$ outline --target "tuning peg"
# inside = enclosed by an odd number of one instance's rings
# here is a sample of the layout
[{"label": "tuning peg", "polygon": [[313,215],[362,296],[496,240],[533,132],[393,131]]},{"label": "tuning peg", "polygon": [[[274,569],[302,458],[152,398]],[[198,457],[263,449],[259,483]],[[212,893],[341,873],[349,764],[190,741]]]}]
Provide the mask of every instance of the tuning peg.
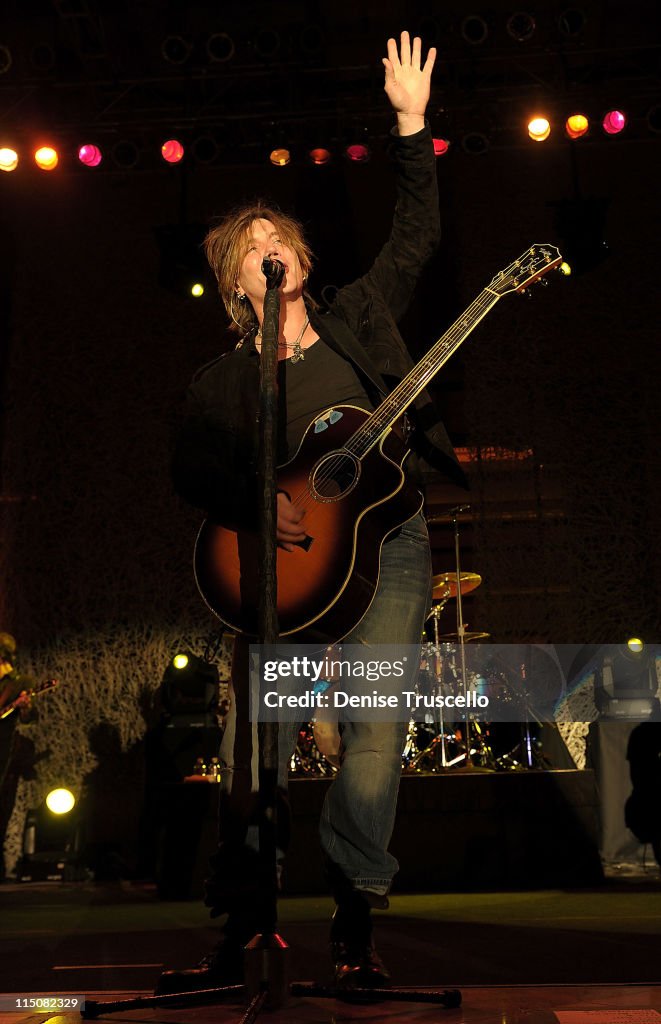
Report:
[{"label": "tuning peg", "polygon": [[547,287],[548,285],[548,281],[546,277],[542,277],[539,282],[542,286]]}]

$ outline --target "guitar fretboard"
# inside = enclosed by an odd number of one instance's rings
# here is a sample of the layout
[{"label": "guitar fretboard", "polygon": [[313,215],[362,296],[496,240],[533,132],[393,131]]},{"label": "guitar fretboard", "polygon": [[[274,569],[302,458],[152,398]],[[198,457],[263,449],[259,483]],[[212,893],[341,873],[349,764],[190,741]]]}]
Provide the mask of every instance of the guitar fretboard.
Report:
[{"label": "guitar fretboard", "polygon": [[468,308],[434,344],[423,358],[371,415],[345,446],[348,451],[358,459],[364,458],[398,419],[490,310],[502,296],[486,287]]}]

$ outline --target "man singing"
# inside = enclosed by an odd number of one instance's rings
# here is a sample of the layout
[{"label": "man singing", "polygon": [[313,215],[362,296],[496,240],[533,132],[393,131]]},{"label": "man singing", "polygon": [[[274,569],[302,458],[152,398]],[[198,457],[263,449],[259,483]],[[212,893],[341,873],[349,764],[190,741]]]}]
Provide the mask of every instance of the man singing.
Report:
[{"label": "man singing", "polygon": [[[177,491],[216,522],[231,529],[256,530],[259,499],[257,475],[259,372],[266,279],[261,268],[265,256],[284,264],[278,342],[280,419],[279,464],[292,458],[308,425],[321,410],[339,402],[371,411],[413,366],[396,325],[407,310],[417,278],[439,242],[438,194],[431,133],[424,118],[436,52],[431,48],[423,64],[420,40],[403,31],[400,42],[388,39],[384,89],[397,118],[393,136],[398,197],[390,236],[366,274],[340,290],[329,309],[322,312],[306,291],[312,256],[296,220],[260,203],[234,212],[209,232],[205,245],[224,305],[240,338],[236,348],[200,373],[188,390],[186,415],[176,446],[172,471]],[[387,896],[398,865],[388,848],[394,821],[406,722],[344,722],[340,769],[327,794],[320,822],[321,842],[336,906],[331,927],[331,948],[338,988],[387,985],[390,976],[374,948],[370,911],[388,906]],[[158,985],[161,992],[207,987],[242,980],[242,947],[257,930],[255,731],[248,719],[247,640],[238,637],[235,647],[232,706],[220,754],[225,768],[220,813],[221,842],[206,893],[212,916],[227,914],[223,937],[216,950],[194,970],[165,972]],[[419,512],[388,536],[381,549],[378,587],[368,611],[342,642],[363,645],[418,644],[430,601],[431,556],[425,521]],[[412,452],[406,463],[407,476],[420,485],[438,471],[462,479],[450,443],[429,396],[423,392],[410,410]],[[277,543],[287,553],[305,538],[305,514],[281,491],[277,499]],[[287,767],[296,741],[297,723],[282,722],[279,731],[280,763],[279,786],[286,789]],[[286,818],[280,813],[278,846],[286,847]]]}]

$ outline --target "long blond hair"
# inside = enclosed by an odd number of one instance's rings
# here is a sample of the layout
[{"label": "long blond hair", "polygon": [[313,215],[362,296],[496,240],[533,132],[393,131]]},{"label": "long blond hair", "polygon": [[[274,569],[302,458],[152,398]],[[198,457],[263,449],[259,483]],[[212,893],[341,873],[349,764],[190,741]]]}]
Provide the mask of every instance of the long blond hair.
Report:
[{"label": "long blond hair", "polygon": [[241,300],[237,294],[236,287],[242,263],[246,253],[246,243],[252,224],[259,219],[270,221],[274,226],[282,242],[293,250],[298,257],[305,281],[312,267],[313,255],[304,237],[301,225],[296,219],[258,201],[231,212],[216,226],[209,231],[204,241],[206,256],[216,278],[220,295],[231,322],[231,329],[243,335],[252,329],[257,323],[257,318],[250,302],[245,298]]}]

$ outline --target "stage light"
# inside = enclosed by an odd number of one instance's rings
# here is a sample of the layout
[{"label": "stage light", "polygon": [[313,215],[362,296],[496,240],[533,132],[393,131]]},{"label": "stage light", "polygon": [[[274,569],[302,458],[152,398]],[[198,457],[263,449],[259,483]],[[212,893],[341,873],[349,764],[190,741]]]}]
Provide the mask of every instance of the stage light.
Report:
[{"label": "stage light", "polygon": [[137,147],[133,142],[126,140],[121,140],[112,148],[112,157],[117,166],[123,169],[130,169],[137,165],[139,157],[139,152]]},{"label": "stage light", "polygon": [[558,19],[558,27],[562,34],[569,36],[577,35],[583,30],[586,20],[586,16],[582,10],[575,8],[568,8],[561,13]]},{"label": "stage light", "polygon": [[477,131],[472,131],[467,133],[462,137],[461,144],[463,151],[470,155],[481,155],[487,152],[489,148],[489,139],[484,133]]},{"label": "stage light", "polygon": [[264,59],[270,59],[275,56],[280,47],[281,40],[279,34],[275,29],[267,28],[263,28],[257,32],[254,42],[254,49],[258,56]]},{"label": "stage light", "polygon": [[313,23],[305,25],[301,28],[299,36],[299,42],[301,49],[305,56],[310,57],[317,54],[321,51],[325,41],[325,37],[322,28],[318,25]]},{"label": "stage light", "polygon": [[65,788],[58,788],[49,792],[45,801],[48,808],[53,814],[60,815],[67,814],[72,810],[76,803],[75,798],[72,792]]},{"label": "stage light", "polygon": [[370,151],[368,146],[364,143],[355,143],[347,146],[345,152],[348,159],[356,163],[366,163],[370,157]]},{"label": "stage light", "polygon": [[79,161],[84,165],[90,167],[96,167],[102,162],[102,155],[101,151],[96,145],[90,144],[85,144],[80,147],[78,154]]},{"label": "stage light", "polygon": [[182,670],[188,666],[189,660],[188,655],[182,653],[174,656],[172,664],[178,670]]},{"label": "stage light", "polygon": [[332,160],[332,155],[330,151],[322,146],[314,149],[310,150],[309,155],[311,161],[314,165],[319,166],[327,165]]},{"label": "stage light", "polygon": [[11,69],[13,62],[12,54],[10,50],[7,46],[0,44],[0,74],[5,74]]},{"label": "stage light", "polygon": [[449,151],[450,143],[447,139],[434,137],[433,140],[433,145],[435,156],[438,157],[445,155]]},{"label": "stage light", "polygon": [[45,171],[53,171],[57,166],[59,161],[59,157],[57,152],[54,148],[46,146],[47,147],[41,147],[35,152],[34,156],[35,162],[39,168]]},{"label": "stage light", "polygon": [[275,166],[280,166],[280,167],[289,165],[291,161],[291,152],[286,148],[283,147],[274,149],[270,152],[269,157],[270,162]]},{"label": "stage light", "polygon": [[196,162],[206,164],[213,162],[218,155],[219,151],[218,145],[212,136],[207,134],[197,137],[192,144],[192,155]]},{"label": "stage light", "polygon": [[204,293],[204,286],[200,283],[194,283],[191,288],[191,295],[196,298],[202,297]]},{"label": "stage light", "polygon": [[472,14],[467,16],[462,20],[460,28],[461,34],[465,41],[472,45],[480,45],[485,42],[488,37],[489,32],[487,23],[480,15]]},{"label": "stage light", "polygon": [[19,159],[18,154],[16,151],[8,147],[0,148],[0,171],[10,172],[15,170],[18,164]]},{"label": "stage light", "polygon": [[233,39],[225,32],[213,33],[207,40],[206,45],[206,50],[210,61],[216,63],[222,63],[230,61],[235,54],[235,45]]},{"label": "stage light", "polygon": [[161,53],[163,58],[169,63],[176,65],[181,65],[186,62],[191,52],[192,48],[191,44],[181,36],[172,34],[165,38],[161,45]]},{"label": "stage light", "polygon": [[632,637],[627,641],[627,645],[630,650],[637,653],[641,652],[643,650],[644,644],[641,639],[636,637]]},{"label": "stage light", "polygon": [[526,42],[533,36],[536,29],[536,23],[534,18],[529,12],[514,12],[508,19],[506,25],[507,31],[510,36],[518,42]]},{"label": "stage light", "polygon": [[42,43],[34,46],[30,52],[30,61],[34,68],[39,71],[50,71],[55,65],[55,54],[53,49],[48,43]]},{"label": "stage light", "polygon": [[646,116],[646,120],[650,131],[656,134],[661,133],[661,105],[655,105],[649,109]]},{"label": "stage light", "polygon": [[565,276],[571,276],[572,270],[570,264],[564,261],[563,261],[558,268],[561,273]]},{"label": "stage light", "polygon": [[589,128],[589,122],[586,116],[582,114],[575,114],[568,117],[565,124],[565,130],[568,137],[572,139],[576,139],[581,137],[587,133]]},{"label": "stage light", "polygon": [[630,641],[626,644],[606,648],[601,665],[597,669],[595,676],[595,704],[602,715],[611,718],[645,719],[652,713],[658,683],[655,668],[655,657],[658,652],[658,648],[645,649],[645,645],[637,637],[632,640],[640,646],[632,647]]},{"label": "stage light", "polygon": [[170,139],[163,143],[161,150],[163,158],[167,163],[174,164],[179,162],[183,159],[184,153],[184,147],[177,139]]},{"label": "stage light", "polygon": [[529,136],[533,141],[542,142],[549,138],[551,127],[549,121],[543,117],[537,117],[528,122],[528,132]]},{"label": "stage light", "polygon": [[171,724],[207,726],[215,726],[219,695],[219,679],[218,670],[215,665],[189,652],[187,656],[187,663],[183,668],[174,669],[174,661],[169,664],[164,673],[160,691],[161,695],[161,706]]},{"label": "stage light", "polygon": [[614,108],[606,113],[602,121],[602,127],[605,133],[609,135],[615,135],[624,130],[627,120],[625,113]]}]

